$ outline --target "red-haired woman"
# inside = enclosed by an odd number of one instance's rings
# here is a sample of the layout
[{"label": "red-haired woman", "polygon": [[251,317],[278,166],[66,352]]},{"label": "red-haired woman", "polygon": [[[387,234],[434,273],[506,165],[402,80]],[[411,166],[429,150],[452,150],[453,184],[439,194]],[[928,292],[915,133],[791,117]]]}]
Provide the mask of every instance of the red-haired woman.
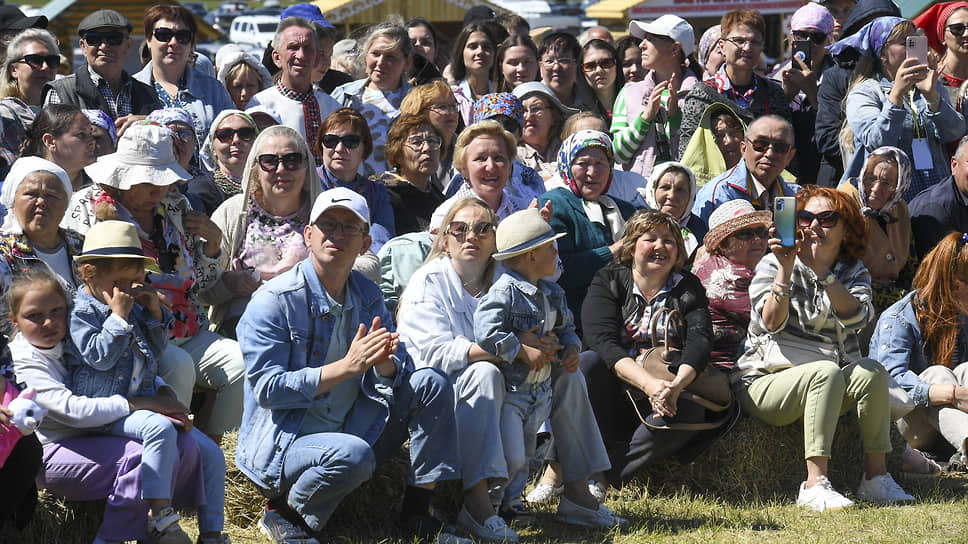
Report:
[{"label": "red-haired woman", "polygon": [[914,410],[898,422],[898,428],[912,447],[931,449],[940,436],[958,451],[963,463],[968,436],[968,363],[968,302],[968,234],[953,232],[947,235],[922,261],[913,281],[914,290],[885,311],[878,322],[871,344],[871,357],[877,359],[909,394],[915,405]]},{"label": "red-haired woman", "polygon": [[862,358],[857,334],[872,320],[871,278],[861,259],[870,236],[857,202],[838,190],[812,187],[799,191],[797,198],[799,232],[794,247],[784,247],[774,233],[768,243],[772,252],[759,261],[749,291],[752,309],[746,352],[739,358],[732,379],[741,386],[738,396],[745,411],[773,426],[784,426],[802,420],[807,478],[800,487],[797,504],[820,512],[852,506],[853,502],[837,492],[827,478],[827,464],[831,454],[833,438],[840,415],[851,409],[856,411],[866,456],[865,473],[856,496],[868,502],[890,503],[913,500],[894,481],[886,469],[885,454],[891,450],[890,433],[889,375],[876,360]]}]

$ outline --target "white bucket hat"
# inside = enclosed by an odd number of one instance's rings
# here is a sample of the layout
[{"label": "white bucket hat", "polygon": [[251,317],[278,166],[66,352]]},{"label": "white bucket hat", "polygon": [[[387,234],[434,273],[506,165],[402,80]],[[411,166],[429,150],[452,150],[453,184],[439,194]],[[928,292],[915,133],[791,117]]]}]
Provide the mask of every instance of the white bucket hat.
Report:
[{"label": "white bucket hat", "polygon": [[157,186],[167,186],[182,180],[188,180],[194,177],[179,164],[174,152],[172,131],[163,126],[148,124],[136,124],[129,127],[118,140],[117,152],[97,158],[97,162],[85,167],[85,171],[95,183],[121,190],[127,190],[138,184],[147,183]]},{"label": "white bucket hat", "polygon": [[525,253],[545,244],[565,236],[565,233],[556,233],[549,223],[543,219],[537,209],[530,208],[513,213],[498,224],[496,238],[496,247],[498,252],[493,255],[495,260],[505,260]]}]

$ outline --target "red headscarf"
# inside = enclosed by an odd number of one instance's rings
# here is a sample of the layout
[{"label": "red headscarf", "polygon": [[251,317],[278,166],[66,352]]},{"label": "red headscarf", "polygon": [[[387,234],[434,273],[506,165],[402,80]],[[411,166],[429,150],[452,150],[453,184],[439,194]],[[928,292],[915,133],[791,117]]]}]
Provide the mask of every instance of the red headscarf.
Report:
[{"label": "red headscarf", "polygon": [[913,19],[913,23],[918,27],[923,29],[928,40],[928,45],[940,53],[945,49],[943,39],[946,21],[955,10],[964,8],[968,10],[968,2],[964,1],[956,1],[936,4],[917,17]]}]

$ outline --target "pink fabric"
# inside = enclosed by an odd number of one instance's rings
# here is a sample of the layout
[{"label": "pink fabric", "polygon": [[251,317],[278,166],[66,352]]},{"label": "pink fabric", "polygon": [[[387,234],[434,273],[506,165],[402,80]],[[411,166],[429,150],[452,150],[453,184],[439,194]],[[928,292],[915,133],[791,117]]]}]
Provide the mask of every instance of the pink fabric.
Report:
[{"label": "pink fabric", "polygon": [[746,334],[750,319],[751,305],[749,295],[749,287],[755,271],[730,261],[721,255],[711,255],[704,252],[696,260],[693,267],[693,273],[699,278],[706,290],[713,329],[713,345],[710,362],[721,369],[730,370],[734,367]]},{"label": "pink fabric", "polygon": [[[18,440],[23,436],[19,430],[15,426],[0,425],[4,431],[0,436],[0,468],[4,465],[7,459],[14,448]],[[19,391],[9,382],[7,382],[2,399],[2,406],[8,406],[11,401],[18,396]]]}]

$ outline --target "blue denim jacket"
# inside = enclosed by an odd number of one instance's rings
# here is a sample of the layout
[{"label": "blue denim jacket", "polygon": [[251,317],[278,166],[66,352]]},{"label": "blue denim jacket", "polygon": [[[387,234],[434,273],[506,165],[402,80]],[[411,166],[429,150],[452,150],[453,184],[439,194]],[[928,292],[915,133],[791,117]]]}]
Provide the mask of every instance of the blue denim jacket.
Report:
[{"label": "blue denim jacket", "polygon": [[922,348],[923,342],[912,300],[918,291],[911,291],[900,300],[893,304],[881,314],[870,342],[869,357],[878,361],[887,369],[890,374],[909,395],[917,406],[928,406],[928,391],[931,384],[920,379],[918,375],[932,365]]},{"label": "blue denim jacket", "polygon": [[[725,202],[736,199],[751,201],[757,209],[763,209],[762,204],[754,200],[750,192],[751,181],[749,177],[749,171],[744,160],[740,160],[738,164],[731,169],[711,180],[699,190],[691,212],[700,218],[708,226],[709,217],[713,211]],[[779,184],[781,196],[795,196],[801,187],[796,184],[788,182],[781,177],[775,181]]]},{"label": "blue denim jacket", "polygon": [[[219,113],[226,109],[235,109],[235,105],[224,86],[216,79],[188,65],[185,75],[185,89],[179,89],[178,94],[183,108],[191,115],[196,135],[201,143],[209,133],[211,124]],[[136,80],[143,82],[153,88],[152,75],[152,63],[149,61],[144,68],[133,76]]]},{"label": "blue denim jacket", "polygon": [[538,328],[536,334],[541,335],[546,316],[543,302],[537,295],[540,290],[548,299],[550,307],[556,311],[557,318],[550,331],[556,334],[561,345],[567,347],[571,345],[580,348],[581,342],[576,333],[573,316],[568,307],[564,290],[556,283],[540,279],[537,286],[529,282],[516,272],[506,269],[482,299],[474,315],[474,333],[476,342],[488,353],[503,360],[502,371],[508,386],[512,388],[524,383],[531,368],[525,363],[515,359],[521,345],[515,333]]},{"label": "blue denim jacket", "polygon": [[158,369],[158,360],[167,347],[170,327],[174,320],[172,314],[162,305],[163,321],[156,320],[139,304],[135,303],[126,320],[133,329],[126,331],[113,320],[107,320],[111,313],[109,306],[97,300],[83,289],[78,289],[70,316],[70,336],[78,351],[82,362],[75,364],[70,368],[73,384],[72,391],[77,396],[106,397],[117,394],[127,398],[134,367],[134,349],[138,349],[144,358],[141,387],[135,396],[152,396],[157,393],[156,380]]},{"label": "blue denim jacket", "polygon": [[[282,466],[288,449],[297,437],[308,408],[315,400],[320,377],[319,369],[324,364],[334,323],[323,287],[313,267],[311,256],[288,271],[267,282],[254,293],[238,325],[237,334],[246,369],[243,412],[236,455],[237,466],[270,497],[279,496]],[[384,384],[390,382],[372,369],[359,377],[362,392],[345,420],[343,432],[357,436],[373,445],[383,432],[393,400],[393,390]],[[393,323],[379,288],[359,272],[352,271],[346,286],[359,304],[359,319],[368,326],[379,315],[384,326],[393,331]],[[391,385],[394,389],[413,371],[413,364],[401,343],[394,359],[398,370]]]}]

